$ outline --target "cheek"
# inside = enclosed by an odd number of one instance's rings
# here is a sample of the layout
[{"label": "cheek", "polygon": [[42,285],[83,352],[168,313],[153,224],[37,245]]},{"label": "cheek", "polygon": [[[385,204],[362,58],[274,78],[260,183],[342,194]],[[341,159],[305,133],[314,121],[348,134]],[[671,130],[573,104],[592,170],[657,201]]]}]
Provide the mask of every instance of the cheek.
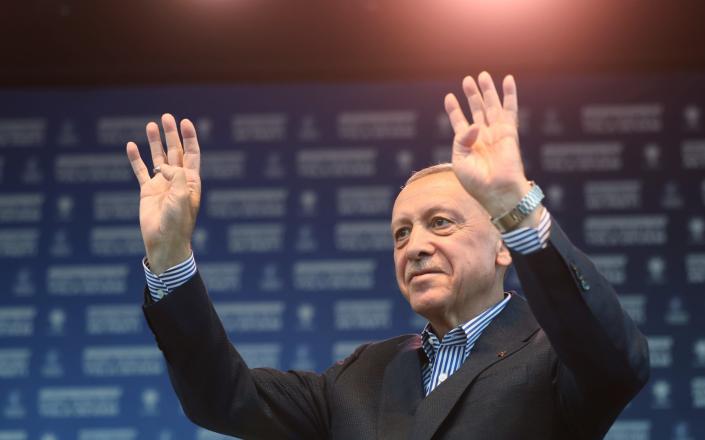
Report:
[{"label": "cheek", "polygon": [[488,245],[485,241],[469,240],[456,247],[448,251],[453,253],[457,257],[453,258],[448,258],[453,268],[454,274],[462,278],[462,275],[471,272],[482,271],[494,267],[496,251]]},{"label": "cheek", "polygon": [[465,262],[464,269],[465,272],[471,272],[477,275],[481,273],[493,272],[495,267],[496,259],[496,250],[494,246],[485,241],[477,241],[464,248],[465,252],[464,258]]},{"label": "cheek", "polygon": [[396,250],[394,256],[395,273],[398,285],[404,291],[404,275],[405,271],[406,259],[401,256]]}]

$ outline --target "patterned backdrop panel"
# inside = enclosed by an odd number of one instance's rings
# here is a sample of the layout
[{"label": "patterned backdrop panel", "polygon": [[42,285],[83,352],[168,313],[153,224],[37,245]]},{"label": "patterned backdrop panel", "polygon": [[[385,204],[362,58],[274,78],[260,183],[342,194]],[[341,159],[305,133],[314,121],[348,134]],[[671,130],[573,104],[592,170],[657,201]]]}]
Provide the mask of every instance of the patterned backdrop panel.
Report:
[{"label": "patterned backdrop panel", "polygon": [[[452,134],[441,104],[446,91],[459,92],[459,83],[406,83],[362,84],[41,89],[0,90],[0,269],[5,286],[0,297],[0,440],[142,440],[217,439],[225,437],[195,427],[185,418],[166,378],[165,365],[140,312],[144,282],[141,262],[144,252],[138,225],[138,187],[123,151],[127,140],[136,140],[147,158],[144,124],[166,111],[194,120],[201,140],[204,195],[193,243],[197,263],[228,333],[250,365],[323,371],[363,342],[421,330],[425,321],[414,315],[397,290],[394,276],[389,218],[395,196],[411,170],[449,159]],[[539,182],[547,194],[547,206],[575,242],[589,254],[618,291],[623,305],[649,338],[653,379],[614,425],[608,439],[705,439],[705,202],[705,76],[621,77],[519,77],[521,142],[529,177]],[[507,288],[518,288],[516,276],[510,273]]]}]

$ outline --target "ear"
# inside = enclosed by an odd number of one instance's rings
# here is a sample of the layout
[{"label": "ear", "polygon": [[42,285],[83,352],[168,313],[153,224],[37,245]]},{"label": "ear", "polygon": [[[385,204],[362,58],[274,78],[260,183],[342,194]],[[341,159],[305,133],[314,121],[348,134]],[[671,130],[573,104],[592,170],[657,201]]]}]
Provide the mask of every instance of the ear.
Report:
[{"label": "ear", "polygon": [[498,266],[504,267],[508,267],[512,264],[512,260],[511,255],[508,249],[504,243],[503,240],[499,239],[496,246],[496,259],[495,261]]}]

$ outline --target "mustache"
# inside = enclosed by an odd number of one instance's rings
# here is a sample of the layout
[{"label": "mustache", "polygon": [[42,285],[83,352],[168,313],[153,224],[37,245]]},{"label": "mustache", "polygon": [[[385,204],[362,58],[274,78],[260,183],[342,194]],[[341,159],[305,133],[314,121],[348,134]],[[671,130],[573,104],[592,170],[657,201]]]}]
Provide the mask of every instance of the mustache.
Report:
[{"label": "mustache", "polygon": [[411,280],[414,276],[422,275],[428,273],[445,273],[445,270],[432,261],[423,259],[416,261],[408,261],[405,271],[405,278],[407,282]]}]

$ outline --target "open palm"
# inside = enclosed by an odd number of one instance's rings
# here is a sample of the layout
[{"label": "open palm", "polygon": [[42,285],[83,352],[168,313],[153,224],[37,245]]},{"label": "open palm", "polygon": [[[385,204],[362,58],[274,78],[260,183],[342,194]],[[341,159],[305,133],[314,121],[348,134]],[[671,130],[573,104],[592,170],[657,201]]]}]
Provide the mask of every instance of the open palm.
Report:
[{"label": "open palm", "polygon": [[512,76],[506,76],[503,83],[504,103],[501,102],[491,77],[487,72],[482,72],[478,77],[479,87],[473,78],[468,76],[463,81],[463,90],[468,100],[473,122],[469,123],[462,110],[456,97],[452,94],[448,94],[445,99],[445,108],[455,134],[452,149],[452,163],[457,177],[468,192],[475,198],[493,215],[501,214],[507,210],[504,194],[525,192],[526,179],[519,149],[518,132],[518,107],[516,86]]},{"label": "open palm", "polygon": [[140,227],[149,263],[154,273],[160,273],[190,256],[190,243],[201,199],[200,162],[200,151],[194,125],[188,120],[181,120],[181,132],[183,139],[183,147],[173,116],[166,114],[161,118],[168,149],[165,155],[157,123],[148,123],[146,129],[154,167],[157,171],[152,178],[141,158],[136,144],[132,142],[127,143],[127,154],[140,186]]}]

